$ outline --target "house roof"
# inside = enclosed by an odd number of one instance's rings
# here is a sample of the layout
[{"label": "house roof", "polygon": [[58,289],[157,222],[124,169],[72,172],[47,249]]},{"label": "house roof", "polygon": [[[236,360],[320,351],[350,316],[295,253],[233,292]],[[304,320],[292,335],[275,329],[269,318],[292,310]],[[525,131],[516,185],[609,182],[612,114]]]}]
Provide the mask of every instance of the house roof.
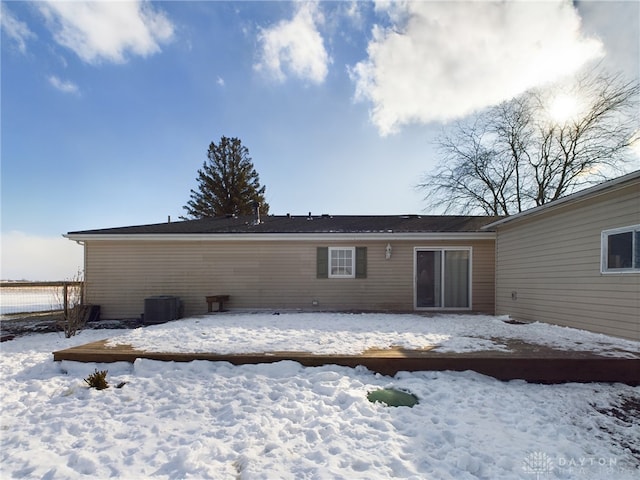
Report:
[{"label": "house roof", "polygon": [[486,232],[482,227],[501,218],[486,216],[433,216],[411,215],[367,216],[322,215],[316,216],[269,215],[261,218],[260,224],[256,222],[254,216],[242,216],[212,217],[203,219],[124,227],[69,232],[65,237],[77,240],[99,238],[103,239],[152,236],[156,237],[177,236],[233,236],[273,234],[311,234],[316,235],[339,234],[411,234],[434,233],[474,233]]},{"label": "house roof", "polygon": [[545,213],[568,204],[584,200],[612,191],[619,188],[623,188],[630,184],[637,183],[640,181],[640,169],[626,175],[607,181],[586,189],[579,191],[543,205],[532,208],[514,215],[498,218],[494,221],[488,223],[482,227],[483,230],[490,231],[494,231],[502,225]]}]

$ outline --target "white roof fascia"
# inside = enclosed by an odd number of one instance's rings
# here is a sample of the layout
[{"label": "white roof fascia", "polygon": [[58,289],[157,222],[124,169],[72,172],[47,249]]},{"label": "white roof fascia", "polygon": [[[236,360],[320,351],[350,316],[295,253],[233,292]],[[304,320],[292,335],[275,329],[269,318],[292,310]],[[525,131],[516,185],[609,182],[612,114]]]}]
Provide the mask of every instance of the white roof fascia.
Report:
[{"label": "white roof fascia", "polygon": [[507,217],[492,223],[485,225],[480,229],[492,229],[503,224],[529,216],[535,216],[550,210],[561,207],[565,204],[591,198],[614,190],[618,187],[623,188],[624,184],[632,182],[640,178],[640,170],[628,174],[617,178],[574,193],[567,196],[543,205],[531,208],[527,210]]},{"label": "white roof fascia", "polygon": [[254,234],[231,233],[203,234],[83,234],[64,234],[65,238],[76,241],[235,241],[315,241],[319,242],[332,241],[349,241],[382,240],[392,241],[407,240],[488,240],[495,239],[495,232],[438,232],[424,233],[416,232],[404,233],[382,232],[372,232],[370,233],[269,233]]}]

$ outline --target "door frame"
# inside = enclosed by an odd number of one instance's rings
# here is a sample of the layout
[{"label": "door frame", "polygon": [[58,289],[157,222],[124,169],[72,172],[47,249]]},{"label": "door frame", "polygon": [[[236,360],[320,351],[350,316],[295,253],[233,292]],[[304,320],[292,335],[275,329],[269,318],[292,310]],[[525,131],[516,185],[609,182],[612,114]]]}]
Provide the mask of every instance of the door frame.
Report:
[{"label": "door frame", "polygon": [[[473,308],[473,294],[472,290],[473,284],[473,273],[472,269],[473,263],[473,247],[469,246],[415,246],[413,253],[413,304],[414,310],[421,311],[471,311]],[[468,307],[417,307],[417,298],[418,294],[417,289],[418,283],[417,260],[418,252],[423,251],[436,251],[440,252],[451,251],[469,251],[468,281]],[[441,300],[444,300],[445,293],[444,288],[444,268],[441,268]],[[444,266],[444,261],[440,264]],[[444,305],[444,301],[440,302]]]}]

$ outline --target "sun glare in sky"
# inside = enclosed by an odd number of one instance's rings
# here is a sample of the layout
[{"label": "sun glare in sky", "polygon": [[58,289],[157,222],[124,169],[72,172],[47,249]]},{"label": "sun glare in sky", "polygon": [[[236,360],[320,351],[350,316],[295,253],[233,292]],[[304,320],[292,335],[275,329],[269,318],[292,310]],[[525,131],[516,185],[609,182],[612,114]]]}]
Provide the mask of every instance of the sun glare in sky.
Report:
[{"label": "sun glare in sky", "polygon": [[551,120],[556,123],[563,124],[575,119],[581,115],[583,106],[577,95],[565,92],[561,92],[550,99],[547,111]]},{"label": "sun glare in sky", "polygon": [[551,99],[548,110],[549,115],[552,120],[560,124],[563,124],[575,118],[580,114],[581,106],[577,96],[566,93],[560,93]]}]

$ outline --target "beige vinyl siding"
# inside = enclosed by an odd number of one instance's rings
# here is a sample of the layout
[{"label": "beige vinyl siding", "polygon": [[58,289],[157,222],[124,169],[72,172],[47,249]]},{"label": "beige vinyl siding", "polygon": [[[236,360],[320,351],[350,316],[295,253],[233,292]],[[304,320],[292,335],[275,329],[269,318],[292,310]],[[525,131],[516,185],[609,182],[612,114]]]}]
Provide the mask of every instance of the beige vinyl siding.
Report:
[{"label": "beige vinyl siding", "polygon": [[491,241],[477,242],[473,245],[472,260],[472,301],[473,311],[494,314],[495,310],[495,243],[492,239]]},{"label": "beige vinyl siding", "polygon": [[[355,242],[289,241],[188,241],[100,240],[85,242],[86,301],[100,306],[103,318],[137,318],[144,311],[144,298],[159,295],[176,295],[183,301],[185,316],[206,313],[205,295],[228,294],[232,297],[225,307],[232,309],[377,310],[413,311],[414,246],[471,246],[473,250],[473,310],[494,313],[494,240],[462,242],[359,241]],[[327,246],[367,246],[367,278],[316,278],[316,248]],[[390,242],[393,249],[391,259],[385,259],[385,246]]]},{"label": "beige vinyl siding", "polygon": [[[496,310],[498,314],[508,314],[517,319],[529,321],[542,321],[640,340],[640,273],[602,274],[600,270],[601,254],[601,231],[640,223],[640,190],[637,182],[633,184],[545,211],[536,216],[521,219],[498,227],[497,235]],[[514,292],[518,299],[511,299]]]}]

